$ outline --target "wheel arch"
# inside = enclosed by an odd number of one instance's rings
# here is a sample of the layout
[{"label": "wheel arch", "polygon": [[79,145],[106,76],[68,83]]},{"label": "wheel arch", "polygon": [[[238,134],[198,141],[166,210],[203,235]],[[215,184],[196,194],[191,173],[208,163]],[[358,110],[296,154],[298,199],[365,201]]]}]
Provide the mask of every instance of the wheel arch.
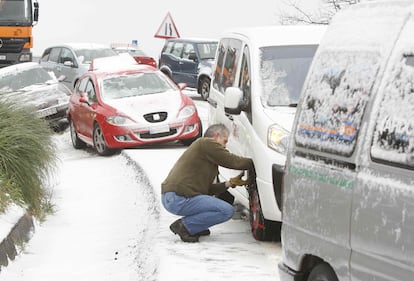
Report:
[{"label": "wheel arch", "polygon": [[307,280],[309,275],[313,268],[322,263],[326,263],[328,265],[332,268],[332,266],[321,258],[317,256],[309,254],[305,254],[302,259],[300,264],[299,271],[302,272],[303,272],[304,279],[301,281],[305,281]]},{"label": "wheel arch", "polygon": [[172,79],[172,73],[171,69],[170,69],[167,67],[164,66],[160,68],[160,71],[165,74],[165,75],[171,79]]},{"label": "wheel arch", "polygon": [[204,79],[208,79],[211,83],[211,77],[209,75],[205,74],[201,74],[198,76],[197,83],[197,89],[200,90],[202,83]]}]

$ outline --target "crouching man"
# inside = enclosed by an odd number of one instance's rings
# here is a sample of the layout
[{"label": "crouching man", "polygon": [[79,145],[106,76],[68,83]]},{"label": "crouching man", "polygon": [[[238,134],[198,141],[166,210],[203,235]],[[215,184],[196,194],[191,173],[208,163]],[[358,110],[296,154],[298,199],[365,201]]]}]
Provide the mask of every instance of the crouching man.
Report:
[{"label": "crouching man", "polygon": [[242,174],[229,180],[230,181],[219,183],[213,183],[217,177],[219,166],[237,170],[250,170],[254,175],[254,167],[252,159],[238,156],[229,152],[226,148],[229,135],[229,131],[225,125],[221,124],[216,124],[209,127],[205,132],[204,137],[200,138],[193,142],[177,161],[162,184],[162,203],[166,210],[181,217],[170,225],[170,228],[173,233],[179,235],[182,241],[187,242],[198,242],[200,236],[210,234],[209,227],[225,222],[232,218],[234,211],[233,206],[227,202],[215,197],[227,191],[228,188],[248,184],[248,181],[242,180]]}]

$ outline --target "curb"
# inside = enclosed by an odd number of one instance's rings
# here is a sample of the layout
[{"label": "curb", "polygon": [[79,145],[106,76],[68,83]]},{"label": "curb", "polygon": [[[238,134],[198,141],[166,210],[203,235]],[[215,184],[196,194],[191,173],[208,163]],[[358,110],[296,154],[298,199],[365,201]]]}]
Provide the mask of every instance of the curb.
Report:
[{"label": "curb", "polygon": [[14,260],[18,254],[17,247],[30,240],[32,232],[34,229],[33,217],[28,213],[26,212],[17,222],[11,230],[7,236],[0,244],[0,273],[1,271],[1,267],[5,267],[9,264],[9,260]]}]

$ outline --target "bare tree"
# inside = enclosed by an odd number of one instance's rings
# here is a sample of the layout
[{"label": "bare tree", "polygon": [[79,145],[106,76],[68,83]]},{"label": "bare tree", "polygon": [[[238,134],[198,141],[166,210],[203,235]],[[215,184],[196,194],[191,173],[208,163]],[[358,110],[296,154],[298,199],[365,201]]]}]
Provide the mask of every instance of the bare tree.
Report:
[{"label": "bare tree", "polygon": [[287,12],[286,10],[280,10],[278,15],[280,24],[284,25],[291,24],[329,24],[331,19],[339,10],[344,9],[354,4],[361,2],[361,0],[321,0],[321,2],[318,6],[314,11],[310,11],[305,9],[300,0],[281,0],[282,4],[290,8],[291,12]]}]

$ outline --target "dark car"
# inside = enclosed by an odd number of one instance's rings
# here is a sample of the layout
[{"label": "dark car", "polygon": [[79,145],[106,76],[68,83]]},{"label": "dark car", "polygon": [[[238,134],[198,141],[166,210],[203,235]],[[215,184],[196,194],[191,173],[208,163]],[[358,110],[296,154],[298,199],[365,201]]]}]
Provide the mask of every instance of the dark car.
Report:
[{"label": "dark car", "polygon": [[169,77],[176,83],[186,83],[188,87],[195,88],[205,101],[207,100],[210,90],[211,74],[218,42],[217,40],[205,39],[193,39],[176,38],[166,40],[165,44],[162,50],[159,61],[159,69]]},{"label": "dark car", "polygon": [[0,69],[0,101],[4,101],[11,102],[20,106],[26,106],[32,108],[37,111],[37,116],[46,120],[53,129],[58,130],[66,128],[67,124],[67,110],[71,91],[54,76],[53,72],[49,72],[42,68],[38,63],[32,62],[27,62],[5,67]]}]

